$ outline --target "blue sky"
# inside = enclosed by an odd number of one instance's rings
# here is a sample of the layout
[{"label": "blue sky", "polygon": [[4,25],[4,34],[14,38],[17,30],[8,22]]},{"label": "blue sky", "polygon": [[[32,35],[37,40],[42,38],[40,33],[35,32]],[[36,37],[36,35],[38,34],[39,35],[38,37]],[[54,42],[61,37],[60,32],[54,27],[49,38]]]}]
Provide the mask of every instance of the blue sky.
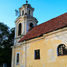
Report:
[{"label": "blue sky", "polygon": [[[38,24],[40,24],[53,18],[58,16],[67,12],[67,0],[28,0],[31,5],[31,6],[35,8],[34,15],[38,20],[39,21]],[[15,9],[19,10],[18,9],[24,4],[25,4],[25,0],[0,0],[0,22],[4,23],[11,28],[15,27],[15,24],[14,23],[17,16],[15,14]]]}]

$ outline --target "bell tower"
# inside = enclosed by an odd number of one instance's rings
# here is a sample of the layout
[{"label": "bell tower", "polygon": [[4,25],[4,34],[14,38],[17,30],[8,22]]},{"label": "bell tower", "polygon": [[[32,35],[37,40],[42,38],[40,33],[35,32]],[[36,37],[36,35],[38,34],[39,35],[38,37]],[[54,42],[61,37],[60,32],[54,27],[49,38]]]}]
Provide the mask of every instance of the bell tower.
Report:
[{"label": "bell tower", "polygon": [[34,17],[33,16],[34,8],[32,8],[30,4],[29,5],[27,0],[25,5],[24,3],[23,5],[20,9],[19,7],[19,15],[15,22],[15,26],[16,24],[15,29],[15,42],[14,40],[15,43],[13,44],[17,45],[19,40],[20,40],[20,38],[24,36],[24,34],[25,36],[27,32],[31,30],[32,30],[32,28],[36,26],[38,22],[36,18]]}]

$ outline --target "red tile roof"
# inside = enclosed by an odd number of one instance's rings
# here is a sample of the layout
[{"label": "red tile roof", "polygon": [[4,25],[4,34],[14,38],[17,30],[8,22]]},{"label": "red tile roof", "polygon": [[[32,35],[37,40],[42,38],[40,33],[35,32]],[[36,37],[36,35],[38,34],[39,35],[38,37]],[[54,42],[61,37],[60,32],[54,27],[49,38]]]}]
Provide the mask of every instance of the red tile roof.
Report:
[{"label": "red tile roof", "polygon": [[45,34],[49,32],[54,31],[56,30],[67,26],[67,13],[64,14],[59,16],[48,21],[39,25],[35,27],[30,31],[23,37],[18,41],[21,42],[25,40],[25,41],[39,36],[43,34]]}]

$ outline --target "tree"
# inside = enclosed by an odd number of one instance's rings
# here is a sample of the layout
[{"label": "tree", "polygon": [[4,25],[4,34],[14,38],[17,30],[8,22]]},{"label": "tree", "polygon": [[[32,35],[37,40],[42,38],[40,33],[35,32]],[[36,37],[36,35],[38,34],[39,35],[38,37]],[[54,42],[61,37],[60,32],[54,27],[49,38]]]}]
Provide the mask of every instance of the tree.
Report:
[{"label": "tree", "polygon": [[0,23],[0,47],[4,47],[4,46],[3,42],[8,39],[9,31],[9,30],[8,26],[2,23]]},{"label": "tree", "polygon": [[12,66],[10,65],[11,61],[12,51],[11,46],[13,45],[14,41],[14,31],[15,29],[14,28],[10,29],[9,28],[8,26],[2,23],[0,23],[0,64],[5,63],[7,63],[8,67]]}]

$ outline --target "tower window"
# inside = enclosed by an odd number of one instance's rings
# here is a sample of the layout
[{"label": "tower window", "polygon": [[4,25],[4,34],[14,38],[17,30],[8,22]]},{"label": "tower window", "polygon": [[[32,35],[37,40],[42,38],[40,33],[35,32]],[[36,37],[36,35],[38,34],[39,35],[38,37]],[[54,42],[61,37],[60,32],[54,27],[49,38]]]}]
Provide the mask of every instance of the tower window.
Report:
[{"label": "tower window", "polygon": [[58,53],[58,56],[63,55],[67,55],[67,49],[64,47],[67,47],[63,44],[60,44],[57,49]]},{"label": "tower window", "polygon": [[24,11],[22,11],[22,17],[24,15]]},{"label": "tower window", "polygon": [[29,27],[30,27],[29,31],[30,30],[34,27],[33,23],[30,23]]},{"label": "tower window", "polygon": [[33,28],[34,27],[33,23],[30,23],[30,27]]},{"label": "tower window", "polygon": [[22,27],[21,22],[18,27],[18,36],[21,35],[21,29]]},{"label": "tower window", "polygon": [[40,59],[40,50],[38,49],[39,50],[35,50],[34,53],[34,58],[36,59]]},{"label": "tower window", "polygon": [[16,63],[19,64],[19,53],[17,54]]},{"label": "tower window", "polygon": [[29,16],[30,14],[30,9],[29,11]]}]

